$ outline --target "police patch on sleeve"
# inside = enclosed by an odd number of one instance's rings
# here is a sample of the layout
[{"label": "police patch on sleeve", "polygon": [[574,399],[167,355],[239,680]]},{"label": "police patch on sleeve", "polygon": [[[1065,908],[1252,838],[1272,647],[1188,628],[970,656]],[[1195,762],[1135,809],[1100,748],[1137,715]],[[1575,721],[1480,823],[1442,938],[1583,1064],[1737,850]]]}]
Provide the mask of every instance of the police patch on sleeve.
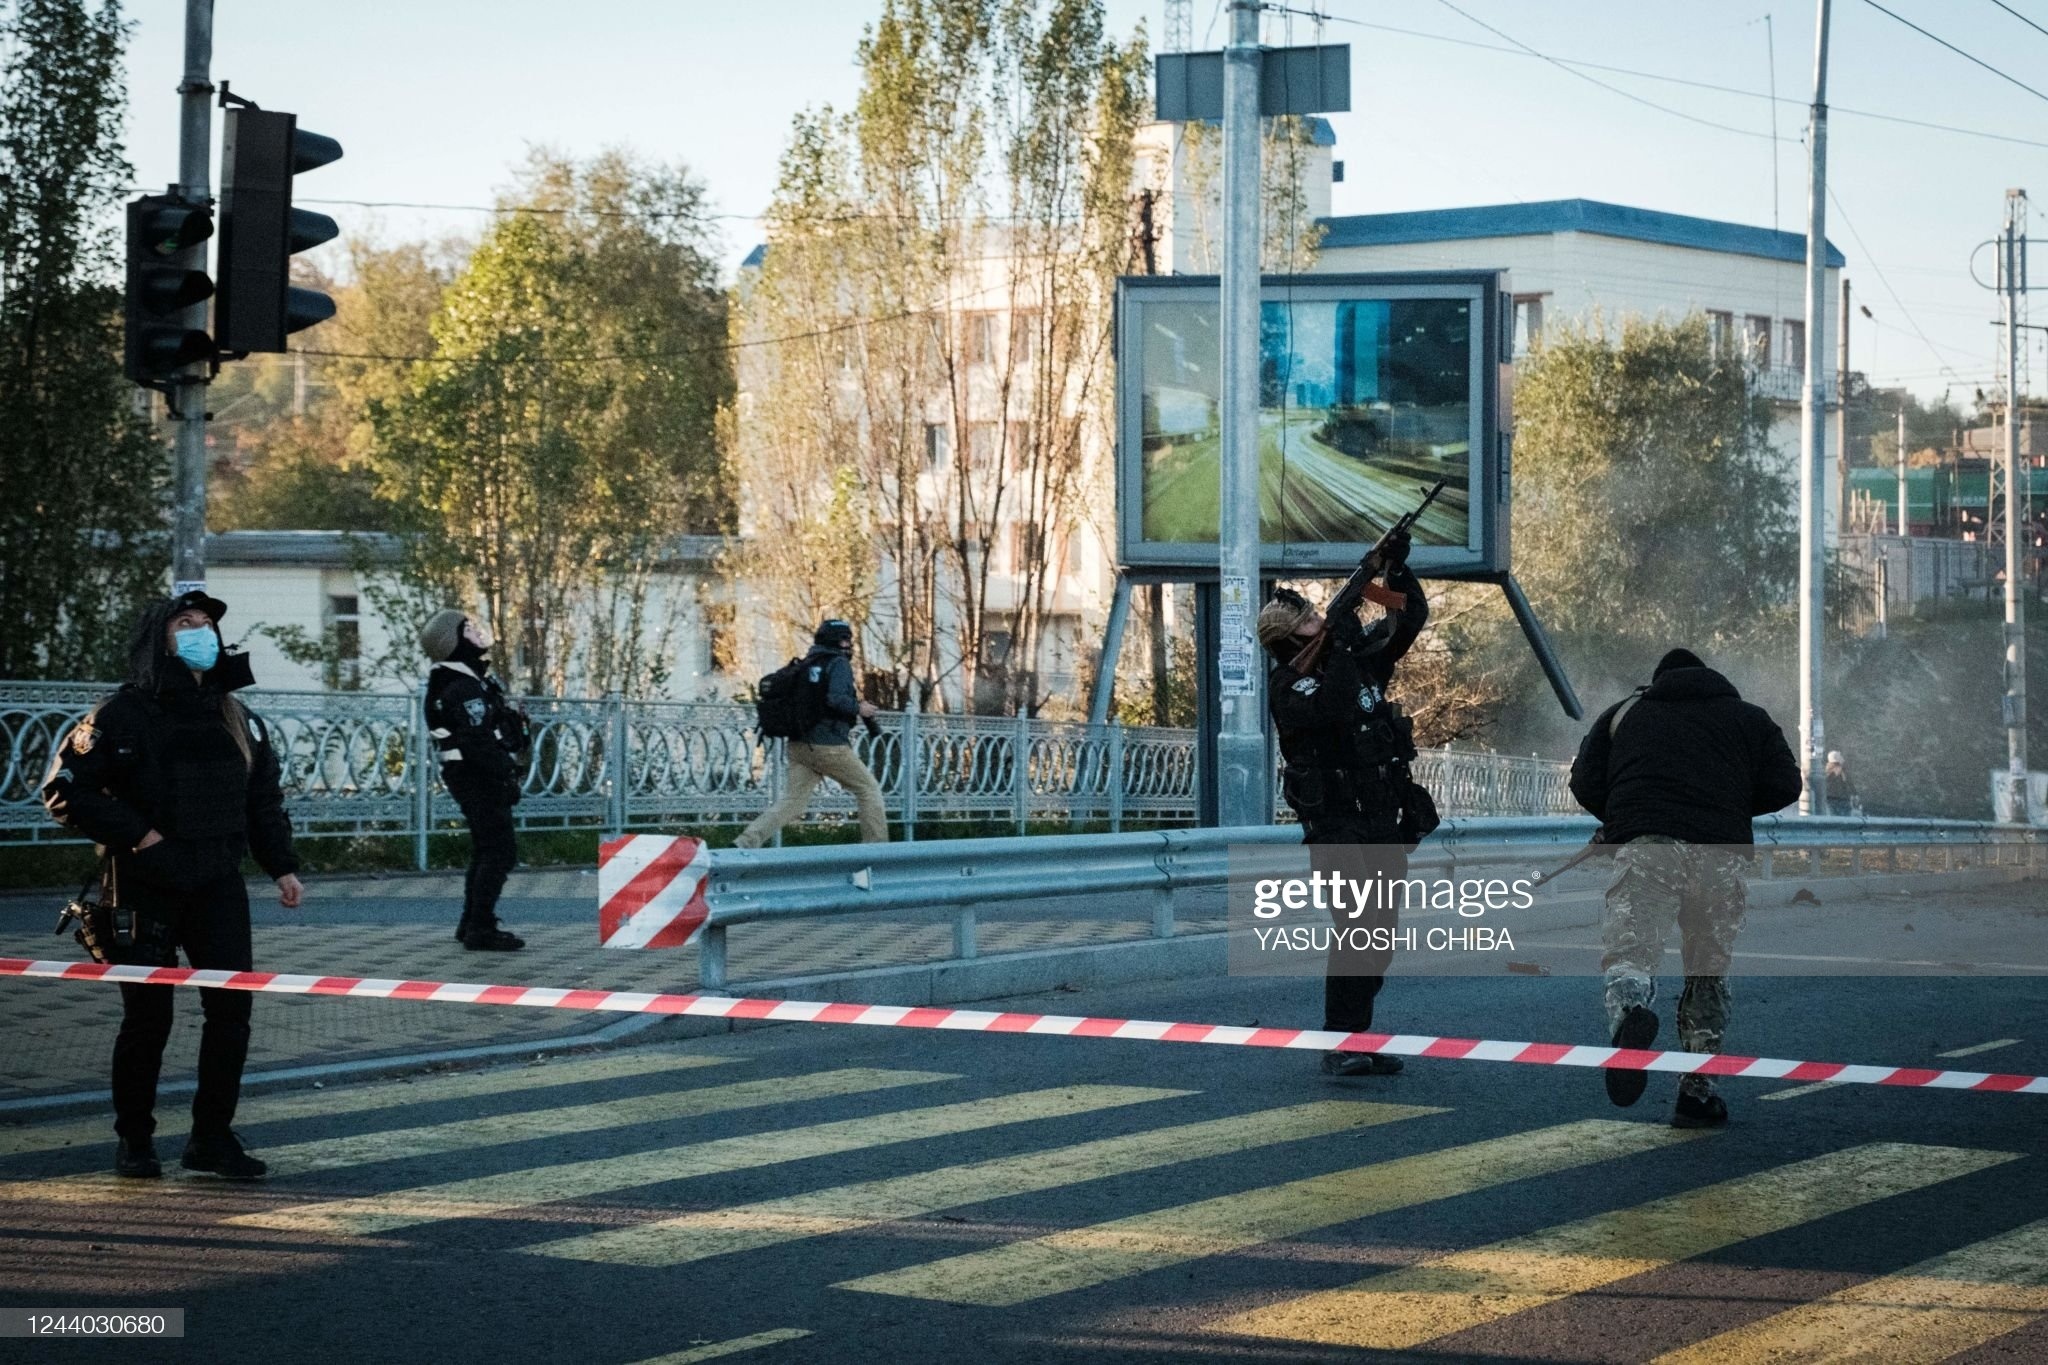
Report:
[{"label": "police patch on sleeve", "polygon": [[1292,690],[1306,697],[1314,695],[1319,688],[1319,680],[1313,677],[1303,677],[1293,684]]},{"label": "police patch on sleeve", "polygon": [[487,711],[487,704],[482,698],[468,699],[463,705],[471,725],[480,727],[484,722]]}]

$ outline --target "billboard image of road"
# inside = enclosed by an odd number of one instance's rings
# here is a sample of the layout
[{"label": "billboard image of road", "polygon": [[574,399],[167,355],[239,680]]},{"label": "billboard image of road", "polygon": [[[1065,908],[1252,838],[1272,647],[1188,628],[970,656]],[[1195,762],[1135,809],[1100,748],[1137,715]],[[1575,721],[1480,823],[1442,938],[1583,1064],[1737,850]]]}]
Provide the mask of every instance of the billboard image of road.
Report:
[{"label": "billboard image of road", "polygon": [[[1259,431],[1261,539],[1267,542],[1368,543],[1417,501],[1419,488],[1446,479],[1445,491],[1414,528],[1417,545],[1465,546],[1469,537],[1473,413],[1472,301],[1437,298],[1265,302],[1261,308]],[[1216,542],[1220,517],[1220,371],[1217,303],[1148,301],[1144,309],[1141,441],[1141,537],[1148,542]]]}]

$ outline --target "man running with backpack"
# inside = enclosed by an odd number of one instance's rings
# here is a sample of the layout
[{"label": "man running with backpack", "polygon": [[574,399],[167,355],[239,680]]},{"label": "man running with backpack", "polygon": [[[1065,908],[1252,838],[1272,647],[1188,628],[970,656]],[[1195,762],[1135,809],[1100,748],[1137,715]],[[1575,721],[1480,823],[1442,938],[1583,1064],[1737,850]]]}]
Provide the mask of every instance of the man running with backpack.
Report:
[{"label": "man running with backpack", "polygon": [[787,782],[784,796],[747,826],[734,842],[739,848],[759,848],[787,823],[802,816],[821,778],[831,778],[855,797],[862,843],[888,841],[884,800],[878,781],[852,750],[850,731],[854,721],[871,722],[878,708],[858,697],[850,658],[854,635],[851,623],[834,617],[818,626],[810,653],[762,679],[758,707],[761,737],[787,739]]}]

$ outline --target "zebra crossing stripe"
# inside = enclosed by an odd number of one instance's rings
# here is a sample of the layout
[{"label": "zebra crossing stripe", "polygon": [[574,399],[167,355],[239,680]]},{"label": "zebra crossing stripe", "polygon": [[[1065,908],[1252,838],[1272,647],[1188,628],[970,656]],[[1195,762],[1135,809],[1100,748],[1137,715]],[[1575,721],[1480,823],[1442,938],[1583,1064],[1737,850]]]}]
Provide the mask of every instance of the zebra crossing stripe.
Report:
[{"label": "zebra crossing stripe", "polygon": [[1350,1101],[1324,1101],[1157,1129],[825,1189],[743,1205],[712,1209],[522,1248],[528,1254],[613,1264],[671,1266],[933,1214],[945,1210],[1198,1160],[1446,1112],[1439,1108]]},{"label": "zebra crossing stripe", "polygon": [[371,1195],[267,1210],[230,1218],[226,1224],[326,1234],[371,1235],[432,1222],[489,1217],[638,1187],[1048,1119],[1067,1118],[1117,1107],[1187,1096],[1189,1091],[1115,1085],[1075,1085],[748,1134],[623,1155],[534,1167]]},{"label": "zebra crossing stripe", "polygon": [[[770,1078],[530,1112],[526,1111],[270,1147],[263,1154],[277,1177],[467,1150],[543,1137],[562,1136],[648,1122],[667,1121],[956,1080],[957,1074],[856,1068],[812,1073],[792,1078]],[[168,1189],[174,1197],[210,1181],[179,1177],[174,1170],[165,1182],[126,1179],[99,1171],[36,1181],[0,1182],[0,1200],[78,1205],[133,1203]]]},{"label": "zebra crossing stripe", "polygon": [[1839,1151],[1506,1240],[1211,1322],[1208,1329],[1217,1333],[1381,1351],[1404,1350],[1762,1236],[2019,1159],[2018,1153],[1878,1142]]},{"label": "zebra crossing stripe", "polygon": [[1007,1307],[1408,1207],[1449,1199],[1508,1183],[1700,1139],[1706,1132],[1615,1120],[1583,1120],[1344,1170],[1139,1214],[843,1282],[837,1288],[979,1306]]},{"label": "zebra crossing stripe", "polygon": [[[404,1079],[333,1088],[244,1096],[238,1107],[236,1128],[241,1132],[267,1123],[416,1106],[521,1092],[545,1092],[591,1082],[616,1080],[731,1064],[734,1059],[664,1051],[658,1048],[637,1048],[628,1052],[498,1066],[482,1071],[433,1075],[431,1086]],[[104,1116],[89,1119],[0,1129],[0,1158],[107,1142],[108,1125]],[[158,1114],[155,1134],[158,1139],[189,1133],[190,1111],[179,1109]]]},{"label": "zebra crossing stripe", "polygon": [[1231,1026],[926,1007],[908,1007],[696,995],[551,988],[126,966],[0,957],[0,976],[203,987],[278,993],[349,996],[830,1024],[884,1026],[1295,1049],[1361,1051],[1451,1060],[1617,1069],[1919,1088],[2048,1094],[2048,1076],[1772,1059],[1737,1055],[1622,1049],[1607,1046]]},{"label": "zebra crossing stripe", "polygon": [[1652,1365],[1761,1365],[1765,1362],[1861,1362],[1865,1365],[1928,1365],[1971,1350],[2030,1323],[2048,1311],[2048,1220],[2042,1220],[1874,1279],[1658,1357]]}]

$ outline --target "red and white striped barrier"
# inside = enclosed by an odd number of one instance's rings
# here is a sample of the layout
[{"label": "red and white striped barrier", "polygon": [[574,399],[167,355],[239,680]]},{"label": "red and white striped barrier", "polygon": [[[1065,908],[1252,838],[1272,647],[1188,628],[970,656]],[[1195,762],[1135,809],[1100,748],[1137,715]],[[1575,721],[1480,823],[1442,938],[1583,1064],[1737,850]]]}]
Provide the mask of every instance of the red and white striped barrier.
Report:
[{"label": "red and white striped barrier", "polygon": [[2048,1094],[2048,1076],[1859,1065],[1597,1046],[1231,1026],[927,1007],[914,1007],[323,976],[140,967],[0,958],[0,975],[207,987],[278,993],[363,997],[832,1024],[843,1024],[1294,1049],[1365,1051],[1443,1059],[1687,1073],[1780,1080],[1870,1084],[1900,1087]]},{"label": "red and white striped barrier", "polygon": [[683,947],[693,941],[708,918],[709,908],[703,892],[708,868],[707,847],[695,838],[639,834],[601,843],[599,851],[599,916],[601,943],[605,948],[628,949]]}]

